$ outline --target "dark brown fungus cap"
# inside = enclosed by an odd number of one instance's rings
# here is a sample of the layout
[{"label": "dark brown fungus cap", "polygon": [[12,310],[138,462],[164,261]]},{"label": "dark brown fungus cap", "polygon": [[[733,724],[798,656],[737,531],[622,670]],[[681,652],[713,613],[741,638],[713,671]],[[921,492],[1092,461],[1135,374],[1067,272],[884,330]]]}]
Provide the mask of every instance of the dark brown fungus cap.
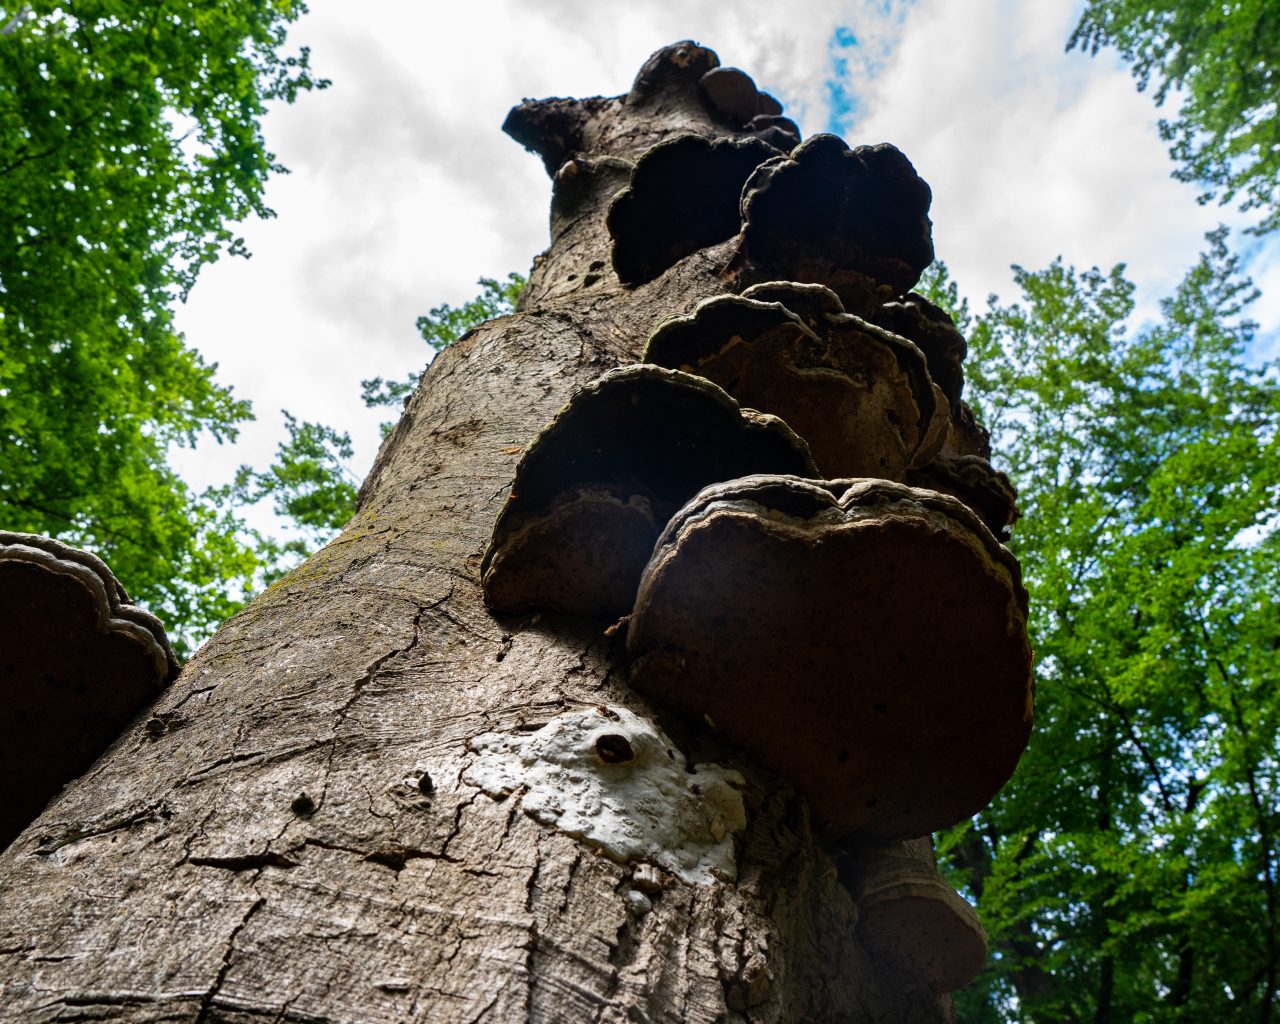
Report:
[{"label": "dark brown fungus cap", "polygon": [[941,450],[943,455],[954,458],[971,455],[979,456],[984,459],[990,459],[992,453],[989,431],[978,422],[971,407],[963,400],[952,406],[950,427],[947,438]]},{"label": "dark brown fungus cap", "polygon": [[700,88],[710,107],[735,126],[746,126],[755,117],[763,113],[760,102],[760,94],[752,78],[738,68],[721,66],[709,70],[700,78]]},{"label": "dark brown fungus cap", "polygon": [[925,466],[908,472],[908,481],[911,485],[930,489],[955,497],[971,508],[981,519],[994,536],[1003,541],[1008,539],[1012,527],[1020,515],[1016,505],[1017,491],[1005,473],[996,470],[984,457],[974,455],[955,457],[941,456]]},{"label": "dark brown fungus cap", "polygon": [[826,837],[882,842],[918,836],[956,823],[979,811],[1010,777],[1028,739],[1032,714],[1031,654],[1026,635],[1026,599],[1017,562],[965,505],[948,496],[880,480],[857,480],[837,497],[830,487],[805,480],[756,477],[708,487],[675,514],[658,541],[641,579],[627,638],[635,689],[712,726],[791,782],[808,799],[815,822]]},{"label": "dark brown fungus cap", "polygon": [[792,151],[789,157],[776,159],[760,166],[745,185],[742,204],[742,244],[734,268],[743,282],[778,279],[824,283],[840,295],[848,311],[862,315],[910,289],[934,257],[928,211],[932,193],[906,158],[895,147],[886,144],[852,149],[834,135],[815,135]]},{"label": "dark brown fungus cap", "polygon": [[[902,370],[911,380],[913,395],[920,409],[918,428],[921,439],[913,450],[911,465],[920,465],[932,458],[941,448],[948,434],[949,401],[933,379],[927,357],[911,339],[895,334],[851,314],[846,316],[840,297],[825,285],[788,281],[769,281],[750,286],[742,293],[742,297],[782,304],[820,335],[848,329],[874,335],[892,349]],[[888,474],[882,472],[877,474],[862,474],[884,477]]]},{"label": "dark brown fungus cap", "polygon": [[641,68],[626,99],[626,104],[634,106],[639,105],[665,91],[678,90],[695,87],[706,73],[719,66],[719,58],[713,51],[690,40],[685,40],[664,47],[652,54]]},{"label": "dark brown fungus cap", "polygon": [[701,361],[717,355],[725,346],[751,348],[762,339],[779,332],[786,336],[816,338],[815,333],[795,315],[779,303],[755,300],[734,295],[721,295],[700,302],[691,314],[669,318],[661,322],[647,341],[642,361],[693,372]]},{"label": "dark brown fungus cap", "polygon": [[0,685],[3,696],[0,725],[0,848],[9,843],[41,810],[66,782],[82,773],[177,672],[178,666],[160,621],[134,606],[106,565],[94,556],[43,536],[0,532]]},{"label": "dark brown fungus cap", "polygon": [[911,292],[903,300],[887,303],[872,313],[868,319],[890,332],[903,336],[915,343],[925,354],[932,377],[941,387],[949,402],[955,403],[960,400],[964,383],[962,363],[967,353],[967,344],[947,313],[924,297]]},{"label": "dark brown fungus cap", "polygon": [[617,195],[608,212],[606,224],[613,240],[613,265],[621,282],[633,286],[653,279],[687,255],[732,237],[739,229],[739,200],[743,184],[758,164],[777,154],[775,149],[759,139],[713,140],[686,134],[652,147],[637,162],[628,187]]},{"label": "dark brown fungus cap", "polygon": [[[946,434],[947,404],[931,380],[923,354],[910,342],[841,311],[836,295],[820,287],[778,283],[752,290],[752,297],[726,295],[704,301],[688,316],[665,320],[647,342],[645,360],[695,373],[723,386],[740,404],[780,416],[808,443],[820,472],[826,476],[866,476],[902,480],[909,467],[932,459]],[[797,317],[781,304],[794,298],[803,313]],[[758,302],[755,296],[777,297],[777,302]]]},{"label": "dark brown fungus cap", "polygon": [[782,114],[783,108],[781,103],[769,93],[760,92],[760,117],[776,117]]},{"label": "dark brown fungus cap", "polygon": [[972,906],[939,876],[930,856],[926,860],[907,848],[907,843],[868,853],[857,869],[852,889],[859,913],[856,937],[873,957],[885,960],[920,977],[936,991],[946,993],[966,986],[986,963],[987,937]]},{"label": "dark brown fungus cap", "polygon": [[756,472],[816,473],[805,444],[779,419],[741,408],[716,385],[688,374],[648,365],[633,365],[611,371],[578,392],[527,449],[518,465],[510,496],[500,515],[480,569],[487,603],[497,611],[514,613],[545,607],[593,618],[616,618],[631,609],[639,576],[656,539],[671,514],[707,483]]},{"label": "dark brown fungus cap", "polygon": [[781,115],[759,115],[752,119],[748,127],[760,138],[784,153],[790,151],[801,143],[801,131],[794,121]]},{"label": "dark brown fungus cap", "polygon": [[704,74],[700,80],[700,91],[708,106],[719,119],[735,127],[747,127],[762,132],[775,127],[783,128],[785,134],[794,135],[794,141],[782,148],[789,149],[799,142],[799,132],[793,122],[781,117],[782,106],[773,96],[759,91],[752,77],[739,69],[731,67],[715,67]]}]

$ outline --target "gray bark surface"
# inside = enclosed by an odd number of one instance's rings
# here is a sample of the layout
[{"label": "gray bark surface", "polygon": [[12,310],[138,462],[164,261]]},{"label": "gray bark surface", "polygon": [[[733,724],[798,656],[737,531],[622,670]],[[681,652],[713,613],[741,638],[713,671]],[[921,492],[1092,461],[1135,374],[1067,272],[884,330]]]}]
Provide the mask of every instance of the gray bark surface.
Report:
[{"label": "gray bark surface", "polygon": [[[691,255],[651,283],[627,290],[612,275],[603,213],[637,153],[679,129],[730,135],[677,89],[629,107],[620,100],[568,101],[575,169],[558,171],[551,249],[538,259],[519,313],[486,324],[436,358],[365,482],[358,513],[339,538],[233,618],[188,664],[177,682],[86,774],[66,788],[0,858],[0,1019],[18,1021],[359,1022],[944,1021],[950,1004],[913,977],[871,960],[855,938],[857,910],[792,791],[703,732],[664,715],[628,688],[622,638],[602,635],[602,626],[547,614],[499,620],[483,604],[477,569],[521,450],[576,389],[610,368],[636,359],[654,323],[720,291],[732,242]],[[519,793],[495,799],[462,778],[474,758],[467,741],[486,732],[532,732],[554,716],[603,704],[624,707],[661,724],[694,763],[724,763],[744,773],[748,824],[738,855],[738,881],[695,884],[643,867],[619,862],[523,813]],[[636,910],[635,888],[648,889],[652,910]]]}]

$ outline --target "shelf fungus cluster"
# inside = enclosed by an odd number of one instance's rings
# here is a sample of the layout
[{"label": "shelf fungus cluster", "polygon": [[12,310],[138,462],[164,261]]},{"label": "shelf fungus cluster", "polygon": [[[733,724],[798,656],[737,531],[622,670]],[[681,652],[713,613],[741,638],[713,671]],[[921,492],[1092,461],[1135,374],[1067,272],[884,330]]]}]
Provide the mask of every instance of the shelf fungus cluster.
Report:
[{"label": "shelf fungus cluster", "polygon": [[672,312],[652,327],[639,364],[611,371],[577,393],[525,452],[481,567],[486,600],[498,614],[548,608],[610,622],[624,615],[632,688],[718,733],[806,797],[820,839],[852,852],[860,941],[871,954],[912,971],[940,992],[961,987],[982,967],[986,941],[972,908],[937,876],[929,835],[979,812],[1010,777],[1029,738],[1033,707],[1027,602],[1017,561],[1003,543],[1017,515],[1014,488],[990,463],[989,437],[963,399],[966,341],[945,312],[912,290],[933,258],[929,187],[890,144],[852,148],[832,135],[801,142],[770,96],[690,43],[655,54],[625,102],[658,103],[663,72],[677,76],[712,116],[698,128],[640,153],[605,217],[620,287],[642,288],[690,255],[716,247],[725,293]]},{"label": "shelf fungus cluster", "polygon": [[844,311],[839,298],[826,287],[766,283],[741,295],[725,295],[702,302],[690,315],[664,321],[649,339],[643,359],[702,376],[720,385],[740,404],[779,415],[808,442],[821,475],[828,477],[863,476],[902,480],[908,469],[923,466],[938,453],[946,434],[950,405],[932,379],[925,356],[913,342]]},{"label": "shelf fungus cluster", "polygon": [[813,475],[817,472],[805,443],[779,418],[741,407],[714,383],[684,372],[642,364],[613,369],[575,395],[530,446],[518,464],[510,496],[499,517],[481,567],[487,602],[496,610],[512,614],[546,607],[587,617],[615,619],[631,610],[641,573],[667,520],[702,488],[716,481],[764,471]]},{"label": "shelf fungus cluster", "polygon": [[178,666],[160,621],[134,605],[107,566],[95,556],[43,536],[0,532],[0,673],[5,699],[0,731],[0,848],[14,838],[66,782],[82,773],[176,674]]}]

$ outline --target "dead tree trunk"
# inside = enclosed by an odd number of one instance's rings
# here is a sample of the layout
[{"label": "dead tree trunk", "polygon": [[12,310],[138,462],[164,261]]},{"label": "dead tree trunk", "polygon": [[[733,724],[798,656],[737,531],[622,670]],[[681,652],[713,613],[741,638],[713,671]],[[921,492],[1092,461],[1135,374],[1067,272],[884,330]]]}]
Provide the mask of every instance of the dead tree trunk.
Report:
[{"label": "dead tree trunk", "polygon": [[[0,859],[0,1017],[6,1020],[255,1021],[947,1021],[950,1003],[913,971],[872,957],[857,936],[859,909],[810,821],[809,804],[786,784],[698,724],[664,711],[630,689],[623,636],[603,633],[602,622],[553,612],[497,617],[486,608],[479,580],[482,559],[522,450],[573,394],[611,368],[636,361],[655,323],[723,291],[738,241],[694,234],[680,249],[658,252],[642,283],[624,286],[613,269],[606,211],[641,153],[681,132],[789,148],[798,140],[765,98],[731,91],[712,101],[696,84],[716,58],[690,43],[655,54],[627,98],[529,102],[513,111],[507,130],[542,155],[554,178],[551,248],[538,258],[519,312],[483,326],[438,356],[386,443],[362,491],[359,512],[340,537],[233,619],[195,656],[157,705],[47,808]],[[654,820],[688,848],[640,859],[617,854],[589,830],[534,820],[529,778],[495,781],[485,754],[586,714],[625,715],[694,767],[741,771],[746,824],[710,819],[710,837],[685,835],[674,810],[658,808]],[[728,872],[697,858],[710,847],[731,852]],[[604,762],[632,754],[596,743]]]}]

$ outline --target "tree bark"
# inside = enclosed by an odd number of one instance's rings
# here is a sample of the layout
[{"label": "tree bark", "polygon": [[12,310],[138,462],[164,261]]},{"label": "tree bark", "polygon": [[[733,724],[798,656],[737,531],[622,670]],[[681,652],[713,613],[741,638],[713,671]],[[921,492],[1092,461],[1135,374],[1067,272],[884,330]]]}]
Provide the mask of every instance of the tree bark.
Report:
[{"label": "tree bark", "polygon": [[[358,513],[339,538],[237,615],[194,657],[165,696],[82,777],[67,787],[0,858],[0,1020],[467,1022],[488,1021],[944,1021],[951,1004],[910,974],[871,960],[854,936],[858,913],[830,855],[813,837],[805,804],[781,781],[630,691],[622,642],[595,624],[552,614],[500,619],[484,608],[477,568],[521,450],[578,387],[637,356],[654,323],[720,291],[732,241],[694,253],[648,284],[627,289],[612,275],[604,211],[638,153],[678,131],[734,136],[680,90],[661,87],[628,100],[547,101],[518,108],[510,128],[556,169],[552,246],[537,261],[519,312],[480,327],[437,357],[383,448],[363,489]],[[743,773],[748,824],[739,842],[736,880],[686,881],[673,872],[615,859],[524,812],[520,794],[491,797],[465,775],[478,761],[471,741],[485,733],[530,734],[555,717],[600,706],[628,709],[667,732],[691,764],[721,763]]]}]

